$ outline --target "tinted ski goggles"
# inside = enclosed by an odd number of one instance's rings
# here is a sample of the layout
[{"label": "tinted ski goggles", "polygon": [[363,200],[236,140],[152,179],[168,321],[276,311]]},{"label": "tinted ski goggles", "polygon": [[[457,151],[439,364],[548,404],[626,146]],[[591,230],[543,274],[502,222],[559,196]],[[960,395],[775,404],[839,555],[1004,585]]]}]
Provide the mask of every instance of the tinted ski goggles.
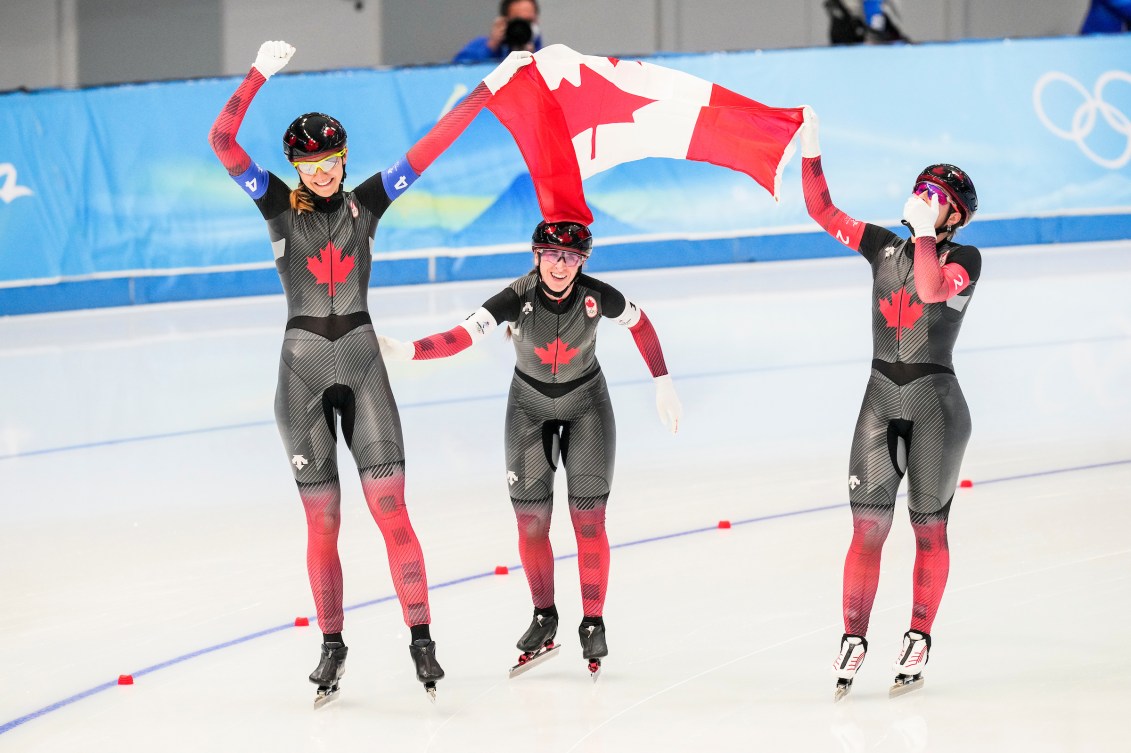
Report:
[{"label": "tinted ski goggles", "polygon": [[313,176],[320,169],[327,173],[336,166],[341,158],[345,156],[347,150],[344,149],[317,161],[300,161],[292,162],[292,165],[304,174]]},{"label": "tinted ski goggles", "polygon": [[939,205],[946,205],[950,203],[949,197],[945,190],[935,184],[924,181],[917,184],[912,192],[917,196],[926,193],[937,199]]},{"label": "tinted ski goggles", "polygon": [[538,247],[535,249],[540,255],[541,260],[554,264],[560,261],[564,263],[566,267],[574,268],[580,265],[584,262],[586,257],[581,254],[571,251],[559,248],[545,247]]}]

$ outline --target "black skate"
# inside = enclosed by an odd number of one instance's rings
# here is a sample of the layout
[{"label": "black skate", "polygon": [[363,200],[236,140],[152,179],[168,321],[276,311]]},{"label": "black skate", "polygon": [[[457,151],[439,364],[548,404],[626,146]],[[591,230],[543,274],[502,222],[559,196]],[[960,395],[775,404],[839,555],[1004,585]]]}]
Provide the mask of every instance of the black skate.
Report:
[{"label": "black skate", "polygon": [[417,679],[422,683],[431,700],[435,703],[436,695],[436,683],[446,675],[436,659],[436,643],[429,639],[417,639],[409,646],[410,654],[416,666]]},{"label": "black skate", "polygon": [[922,687],[924,683],[923,670],[928,660],[931,646],[931,638],[929,634],[913,630],[909,630],[904,636],[901,650],[894,664],[893,669],[897,674],[889,691],[889,697],[894,698]]},{"label": "black skate", "polygon": [[601,617],[590,618],[586,617],[582,622],[579,628],[579,632],[582,648],[583,658],[588,659],[588,668],[595,682],[601,670],[601,659],[609,654],[606,641],[605,627]]},{"label": "black skate", "polygon": [[517,648],[523,652],[518,659],[518,663],[509,670],[508,677],[513,678],[556,655],[560,645],[554,643],[559,620],[556,614],[536,612],[530,626],[517,643]]},{"label": "black skate", "polygon": [[314,708],[318,709],[336,699],[339,691],[339,680],[344,674],[345,661],[348,650],[344,643],[336,642],[322,643],[319,664],[309,677],[310,681],[318,686],[316,697],[314,703]]}]

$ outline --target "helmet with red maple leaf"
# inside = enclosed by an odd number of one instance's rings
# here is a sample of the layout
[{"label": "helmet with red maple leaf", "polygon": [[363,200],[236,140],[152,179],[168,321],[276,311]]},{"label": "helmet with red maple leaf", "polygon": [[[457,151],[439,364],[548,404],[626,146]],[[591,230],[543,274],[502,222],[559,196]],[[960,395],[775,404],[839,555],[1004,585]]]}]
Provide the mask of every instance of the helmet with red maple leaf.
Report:
[{"label": "helmet with red maple leaf", "polygon": [[314,112],[301,115],[290,124],[283,136],[284,152],[288,161],[292,162],[322,153],[338,151],[346,146],[346,132],[339,120],[323,113]]},{"label": "helmet with red maple leaf", "polygon": [[962,226],[967,225],[972,219],[978,208],[978,197],[973,183],[969,176],[962,169],[950,164],[940,163],[931,165],[924,169],[915,180],[915,185],[924,182],[932,183],[944,189],[948,196],[952,198],[963,216]]},{"label": "helmet with red maple leaf", "polygon": [[542,221],[536,227],[532,236],[532,248],[536,251],[543,248],[559,249],[574,252],[586,258],[590,256],[593,244],[592,235],[589,227],[581,223],[565,221],[559,222],[550,222]]}]

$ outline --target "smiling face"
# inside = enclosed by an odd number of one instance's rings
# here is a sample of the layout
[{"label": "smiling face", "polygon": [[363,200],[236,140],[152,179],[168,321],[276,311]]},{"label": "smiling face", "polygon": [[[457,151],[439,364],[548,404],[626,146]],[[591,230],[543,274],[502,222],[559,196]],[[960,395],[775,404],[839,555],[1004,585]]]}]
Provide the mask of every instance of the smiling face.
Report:
[{"label": "smiling face", "polygon": [[[320,197],[327,198],[335,194],[340,188],[344,175],[344,168],[347,154],[336,155],[313,155],[310,160],[303,160],[299,163],[303,168],[296,167],[300,180],[311,192]],[[311,167],[315,169],[314,174],[308,174],[305,170]]]},{"label": "smiling face", "polygon": [[564,297],[569,291],[577,276],[580,272],[584,257],[577,253],[555,249],[540,249],[535,251],[535,261],[538,267],[541,280],[547,288],[559,297]]}]

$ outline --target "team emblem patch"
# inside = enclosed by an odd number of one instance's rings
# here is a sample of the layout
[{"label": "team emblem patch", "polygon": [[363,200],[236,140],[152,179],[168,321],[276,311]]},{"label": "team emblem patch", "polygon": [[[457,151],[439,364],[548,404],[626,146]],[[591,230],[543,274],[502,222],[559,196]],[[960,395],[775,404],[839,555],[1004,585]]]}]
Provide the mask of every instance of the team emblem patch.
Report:
[{"label": "team emblem patch", "polygon": [[598,308],[595,299],[591,296],[586,296],[584,301],[585,305],[586,313],[589,318],[595,318],[598,314]]},{"label": "team emblem patch", "polygon": [[523,304],[522,310],[522,314],[528,314],[532,312],[533,308],[532,302],[528,301]]}]

